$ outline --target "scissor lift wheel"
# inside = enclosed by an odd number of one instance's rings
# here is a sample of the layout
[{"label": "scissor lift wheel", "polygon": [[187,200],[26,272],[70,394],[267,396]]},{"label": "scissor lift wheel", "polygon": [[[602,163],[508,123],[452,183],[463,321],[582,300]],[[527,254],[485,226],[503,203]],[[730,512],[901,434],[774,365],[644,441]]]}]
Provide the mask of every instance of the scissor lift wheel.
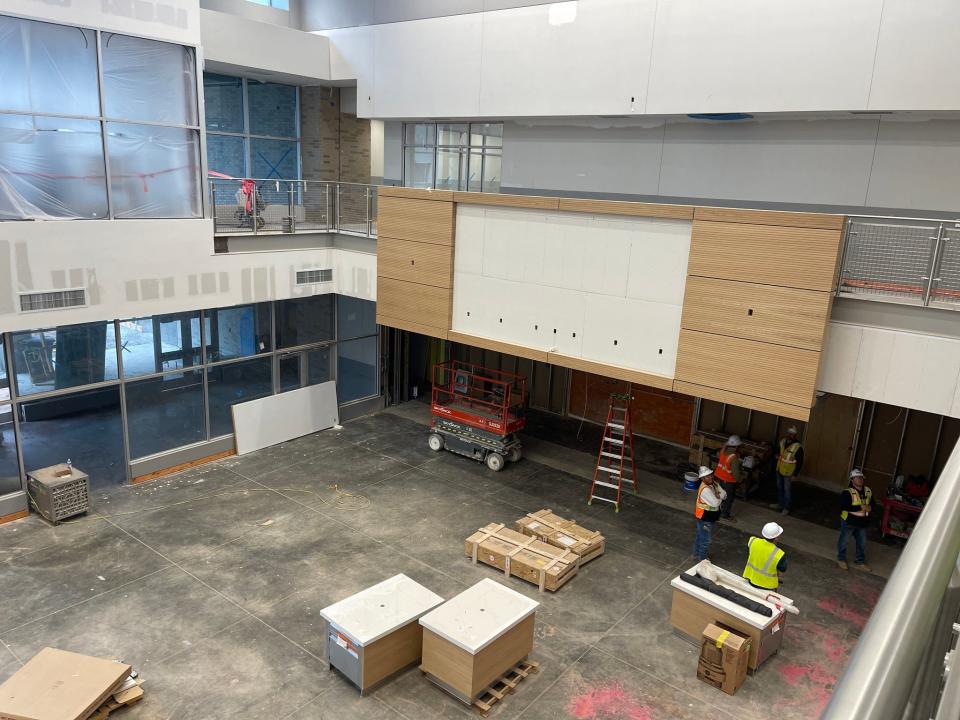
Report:
[{"label": "scissor lift wheel", "polygon": [[436,433],[431,433],[428,437],[428,447],[432,450],[436,452],[443,450],[445,445],[444,440],[442,436]]},{"label": "scissor lift wheel", "polygon": [[488,468],[494,472],[502,470],[506,462],[502,454],[492,452],[487,455],[485,461]]}]

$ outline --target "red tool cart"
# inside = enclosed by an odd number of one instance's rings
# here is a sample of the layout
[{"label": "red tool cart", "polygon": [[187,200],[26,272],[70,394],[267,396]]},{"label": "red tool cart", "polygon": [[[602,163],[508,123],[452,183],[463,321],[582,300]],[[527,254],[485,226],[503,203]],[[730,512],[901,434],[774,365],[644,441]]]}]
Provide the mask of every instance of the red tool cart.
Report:
[{"label": "red tool cart", "polygon": [[[884,497],[880,501],[884,508],[881,523],[881,534],[883,538],[889,535],[904,539],[909,539],[912,528],[923,509],[923,505],[905,502],[889,497]],[[891,526],[891,515],[899,519],[904,530],[897,529]]]},{"label": "red tool cart", "polygon": [[521,459],[522,449],[516,433],[525,427],[528,397],[525,377],[459,361],[448,361],[434,366],[431,406],[432,419],[428,445],[434,451],[448,450],[485,463],[491,470],[500,471],[508,461],[512,462]]}]

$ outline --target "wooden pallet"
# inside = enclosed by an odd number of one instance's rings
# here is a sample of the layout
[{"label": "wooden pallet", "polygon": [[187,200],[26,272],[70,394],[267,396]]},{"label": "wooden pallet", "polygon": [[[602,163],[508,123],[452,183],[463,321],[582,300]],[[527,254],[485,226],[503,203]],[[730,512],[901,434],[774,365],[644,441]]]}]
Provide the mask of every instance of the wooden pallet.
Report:
[{"label": "wooden pallet", "polygon": [[473,704],[481,716],[485,717],[496,703],[505,699],[506,695],[513,693],[521,681],[530,675],[539,672],[539,661],[521,661],[483,691],[479,695]]}]

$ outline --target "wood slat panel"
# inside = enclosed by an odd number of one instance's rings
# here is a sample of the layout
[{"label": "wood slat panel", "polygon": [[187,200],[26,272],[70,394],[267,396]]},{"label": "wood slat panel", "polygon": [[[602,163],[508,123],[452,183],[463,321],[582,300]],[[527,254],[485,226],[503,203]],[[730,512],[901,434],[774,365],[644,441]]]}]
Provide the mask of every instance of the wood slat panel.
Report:
[{"label": "wood slat panel", "polygon": [[474,192],[454,192],[454,201],[458,203],[540,209],[558,209],[559,199],[555,197],[531,196]]},{"label": "wood slat panel", "polygon": [[376,318],[378,325],[407,331],[431,337],[442,339],[447,339],[447,334],[446,329],[421,324],[402,319],[392,318],[383,314],[378,312]]},{"label": "wood slat panel", "polygon": [[475,347],[516,356],[542,362],[547,362],[547,352],[542,350],[504,342],[488,338],[461,333],[452,330],[446,334],[448,340]]},{"label": "wood slat panel", "polygon": [[833,293],[697,277],[687,277],[681,323],[683,328],[818,351],[821,350]]},{"label": "wood slat panel", "polygon": [[802,407],[812,407],[820,358],[819,352],[682,329],[680,333],[676,371],[676,380]]},{"label": "wood slat panel", "polygon": [[377,248],[377,276],[451,289],[453,281],[453,246],[416,242],[383,237],[378,239]]},{"label": "wood slat panel", "polygon": [[452,298],[451,290],[378,276],[377,299],[377,307],[378,315],[402,321],[448,330],[450,317]]},{"label": "wood slat panel", "polygon": [[841,230],[846,216],[814,213],[773,211],[707,207],[697,207],[694,214],[695,220],[783,226],[788,227],[797,227]]},{"label": "wood slat panel", "polygon": [[674,391],[693,396],[737,406],[805,422],[809,420],[810,412],[809,408],[778,402],[737,393],[730,392],[677,380],[673,387]]},{"label": "wood slat panel", "polygon": [[714,222],[694,220],[688,268],[689,275],[823,291],[830,291],[834,287],[837,258],[839,253],[841,234],[839,230],[830,230]]},{"label": "wood slat panel", "polygon": [[623,380],[660,389],[671,390],[673,385],[673,379],[669,377],[645,372],[623,367],[555,353],[547,353],[549,363],[559,366],[587,372],[601,376]]},{"label": "wood slat panel", "polygon": [[573,198],[559,198],[559,210],[564,211],[660,218],[675,219],[692,219],[694,215],[694,206],[615,201]]},{"label": "wood slat panel", "polygon": [[452,245],[455,225],[454,204],[450,202],[440,202],[429,200],[394,197],[383,197],[378,200],[379,205],[377,222],[379,238],[392,238],[419,242]]},{"label": "wood slat panel", "polygon": [[453,191],[447,190],[439,190],[393,186],[379,186],[378,191],[379,197],[396,197],[416,199],[433,200],[444,201],[449,202],[453,201]]}]

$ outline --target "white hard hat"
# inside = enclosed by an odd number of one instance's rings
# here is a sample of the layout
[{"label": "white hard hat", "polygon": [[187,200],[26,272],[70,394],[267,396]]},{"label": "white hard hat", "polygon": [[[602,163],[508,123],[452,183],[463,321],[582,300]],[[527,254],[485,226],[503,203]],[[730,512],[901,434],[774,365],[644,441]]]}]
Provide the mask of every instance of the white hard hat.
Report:
[{"label": "white hard hat", "polygon": [[851,471],[849,476],[851,480],[852,479],[858,477],[864,477],[864,473],[859,469],[856,469],[856,468]]},{"label": "white hard hat", "polygon": [[797,435],[798,431],[796,427],[791,427],[787,430],[787,434],[792,434]]},{"label": "white hard hat", "polygon": [[702,465],[699,469],[698,477],[701,478],[714,474],[713,470]]},{"label": "white hard hat", "polygon": [[726,443],[727,446],[734,447],[739,447],[742,443],[741,438],[737,435],[731,435]]},{"label": "white hard hat", "polygon": [[763,537],[769,540],[772,540],[780,536],[783,532],[783,528],[778,524],[774,522],[770,522],[765,524],[762,530]]}]

